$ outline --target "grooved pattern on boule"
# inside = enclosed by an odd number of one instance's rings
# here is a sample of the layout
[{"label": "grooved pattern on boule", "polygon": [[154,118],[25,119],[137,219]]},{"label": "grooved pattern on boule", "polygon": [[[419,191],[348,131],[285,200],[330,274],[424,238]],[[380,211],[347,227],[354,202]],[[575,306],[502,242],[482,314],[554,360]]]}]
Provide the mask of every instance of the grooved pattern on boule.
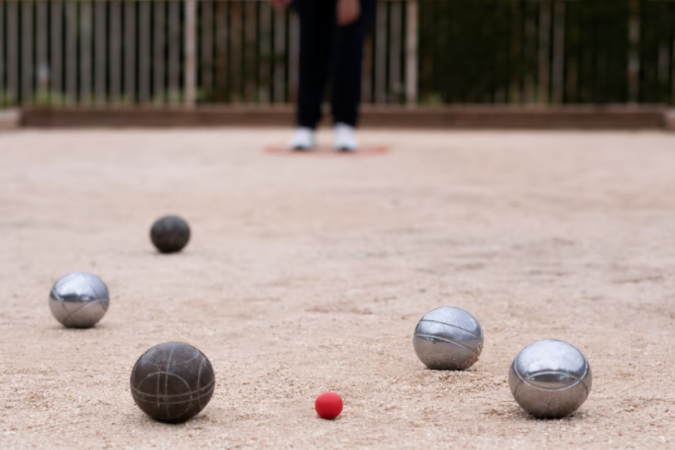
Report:
[{"label": "grooved pattern on boule", "polygon": [[418,357],[429,369],[440,370],[464,370],[472,366],[478,359],[482,350],[484,341],[483,332],[477,320],[468,312],[459,308],[451,307],[442,307],[431,311],[421,318],[416,327],[413,339],[413,346]]},{"label": "grooved pattern on boule", "polygon": [[509,373],[509,385],[515,400],[524,409],[535,417],[546,418],[559,418],[570,414],[578,409],[586,400],[590,392],[592,384],[592,373],[589,363],[581,352],[574,347],[564,342],[555,340],[542,340],[534,343],[524,349],[517,355],[512,364]]},{"label": "grooved pattern on boule", "polygon": [[55,318],[67,328],[91,328],[102,319],[109,307],[109,290],[103,281],[95,275],[85,272],[74,272],[61,277],[53,286],[50,292],[49,301],[50,310]]},{"label": "grooved pattern on boule", "polygon": [[215,389],[215,375],[211,363],[203,353],[194,347],[187,344],[176,342],[168,342],[152,347],[139,358],[132,371],[130,382],[132,396],[138,407],[155,420],[170,422],[184,422],[199,413],[209,402]]}]

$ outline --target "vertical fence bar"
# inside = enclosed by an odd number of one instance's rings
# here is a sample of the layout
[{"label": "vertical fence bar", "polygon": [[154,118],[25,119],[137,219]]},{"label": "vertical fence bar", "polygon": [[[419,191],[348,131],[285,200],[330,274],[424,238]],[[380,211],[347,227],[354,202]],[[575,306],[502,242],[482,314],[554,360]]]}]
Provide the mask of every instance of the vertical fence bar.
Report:
[{"label": "vertical fence bar", "polygon": [[124,51],[125,64],[124,85],[124,92],[125,100],[135,104],[136,98],[136,51],[137,47],[136,32],[136,6],[135,1],[130,0],[126,0],[125,5],[124,30],[125,34]]},{"label": "vertical fence bar", "polygon": [[181,66],[181,51],[186,37],[181,33],[180,12],[184,5],[183,1],[173,0],[169,4],[169,16],[168,20],[169,26],[169,31],[168,40],[171,44],[169,49],[168,64],[168,78],[169,94],[168,99],[164,96],[164,102],[179,103],[182,99],[180,78]]},{"label": "vertical fence bar", "polygon": [[19,2],[13,1],[8,3],[7,21],[8,23],[7,50],[8,54],[8,80],[9,100],[10,104],[16,104],[20,101],[19,88],[19,39],[18,35],[19,31],[18,16]]},{"label": "vertical fence bar", "polygon": [[7,44],[8,78],[7,82],[9,94],[9,103],[13,105],[17,105],[20,99],[19,90],[19,40],[18,35],[19,31],[18,16],[19,3],[15,1],[10,1],[7,7]]},{"label": "vertical fence bar", "polygon": [[[63,54],[62,21],[63,17],[62,12],[62,2],[59,0],[52,0],[51,9],[51,39],[50,70],[51,88],[52,94],[50,100],[50,104],[61,104],[62,102],[64,89],[63,84]],[[58,98],[54,98],[55,94]]]},{"label": "vertical fence bar", "polygon": [[219,100],[231,102],[231,88],[232,84],[231,79],[232,68],[231,41],[232,32],[231,21],[231,3],[218,3],[216,10],[216,16],[220,21],[215,23],[216,32],[215,41],[215,57],[217,62],[212,63],[216,69],[217,78],[214,87],[218,95]]},{"label": "vertical fence bar", "polygon": [[556,104],[562,104],[564,97],[565,45],[565,5],[564,1],[556,1],[554,5],[554,27],[553,50],[552,75],[552,101]]},{"label": "vertical fence bar", "polygon": [[640,20],[640,0],[630,0],[629,7],[629,22],[628,31],[629,51],[627,72],[628,80],[628,99],[630,103],[638,103],[640,94],[640,41],[641,37]]},{"label": "vertical fence bar", "polygon": [[538,51],[537,44],[538,33],[536,16],[532,14],[531,3],[525,10],[525,43],[524,47],[525,51],[526,67],[524,79],[524,87],[523,87],[525,103],[531,104],[537,101],[537,90],[536,72]]},{"label": "vertical fence bar", "polygon": [[522,60],[522,20],[520,8],[520,2],[513,1],[509,3],[511,11],[510,24],[511,22],[510,43],[510,77],[509,75],[510,82],[508,88],[510,102],[518,104],[522,101],[521,95],[522,75],[520,67]]},{"label": "vertical fence bar", "polygon": [[35,14],[35,60],[34,64],[35,76],[35,82],[32,102],[39,103],[43,101],[43,96],[48,78],[47,66],[48,62],[47,57],[47,38],[46,34],[48,30],[47,26],[46,7],[44,0],[39,0],[34,2]]},{"label": "vertical fence bar", "polygon": [[671,90],[671,106],[675,107],[675,4],[671,8],[671,22],[670,20],[671,28]]},{"label": "vertical fence bar", "polygon": [[271,5],[266,3],[262,3],[260,13],[260,43],[259,47],[260,51],[260,60],[259,79],[261,84],[258,88],[258,98],[261,103],[271,103],[271,85],[270,81],[271,73],[271,42],[272,14]]},{"label": "vertical fence bar", "polygon": [[7,98],[7,90],[5,86],[5,71],[7,66],[6,62],[5,45],[5,41],[4,37],[5,33],[5,17],[4,10],[6,3],[4,0],[0,0],[0,107],[3,107],[8,100]]},{"label": "vertical fence bar", "polygon": [[380,2],[377,7],[375,32],[376,36],[375,72],[375,102],[381,104],[386,103],[387,99],[386,86],[387,88],[386,78],[387,66],[386,68],[387,45],[387,12],[388,2]]},{"label": "vertical fence bar", "polygon": [[119,103],[121,91],[122,50],[121,7],[121,2],[118,0],[112,0],[110,6],[110,36],[109,45],[110,63],[108,67],[108,75],[110,84],[109,95],[109,102],[112,104]]},{"label": "vertical fence bar", "polygon": [[285,13],[278,11],[274,12],[274,65],[273,98],[276,103],[283,103],[285,100],[285,92],[286,54],[285,38],[286,34],[286,30]]},{"label": "vertical fence bar", "polygon": [[[214,26],[214,6],[213,1],[200,1],[201,12],[200,21],[201,26],[200,47],[200,62],[199,67],[201,75],[200,86],[206,95],[210,96],[213,88],[213,71],[214,67],[213,56],[214,44],[213,40]],[[189,0],[187,0],[186,5],[186,63],[187,64],[188,53],[190,26],[194,25],[196,30],[196,19],[192,22],[189,18]],[[188,68],[186,65],[186,82],[187,84]]]},{"label": "vertical fence bar", "polygon": [[394,97],[396,103],[400,103],[400,94],[402,89],[401,70],[401,45],[402,23],[403,14],[402,13],[402,4],[396,1],[391,8],[391,31],[390,54],[389,60],[390,66],[389,70],[390,74],[389,91]]},{"label": "vertical fence bar", "polygon": [[22,1],[22,22],[21,26],[22,30],[21,36],[22,42],[21,50],[22,68],[21,78],[22,92],[22,103],[26,104],[31,102],[33,90],[34,77],[33,62],[33,1]]},{"label": "vertical fence bar", "polygon": [[197,101],[197,91],[196,84],[197,72],[196,63],[197,41],[197,5],[195,0],[185,0],[185,51],[184,66],[185,88],[184,103],[187,108],[194,108]]},{"label": "vertical fence bar", "polygon": [[65,74],[66,78],[66,97],[69,104],[76,104],[78,99],[77,92],[77,75],[78,70],[77,61],[77,44],[78,12],[77,10],[78,4],[71,2],[65,2],[66,14],[65,32],[66,36]]},{"label": "vertical fence bar", "polygon": [[209,50],[212,63],[211,72],[213,74],[212,93],[212,98],[219,101],[230,102],[230,23],[229,21],[231,3],[212,2],[214,19],[212,35],[215,33],[213,46]]},{"label": "vertical fence bar", "polygon": [[239,103],[246,103],[247,99],[247,87],[248,81],[247,77],[250,69],[249,64],[249,58],[246,51],[247,41],[247,30],[250,26],[247,22],[247,13],[248,9],[246,3],[242,3],[239,5],[240,17],[240,28],[235,36],[239,43],[239,52],[235,61],[239,63],[239,69],[237,75],[239,82],[237,89]]},{"label": "vertical fence bar", "polygon": [[94,73],[95,95],[95,100],[98,105],[105,105],[107,96],[106,75],[106,67],[108,60],[106,39],[109,35],[107,27],[107,14],[106,7],[108,2],[97,1],[95,6],[94,29],[94,36],[95,40],[94,45],[95,52],[94,59]]},{"label": "vertical fence bar", "polygon": [[300,27],[299,20],[296,14],[292,14],[290,17],[290,28],[289,33],[290,37],[289,50],[289,76],[288,83],[290,84],[289,91],[289,100],[293,102],[297,101],[297,89],[299,81],[299,56],[300,50],[299,46],[300,34]]},{"label": "vertical fence bar", "polygon": [[566,27],[566,35],[570,37],[569,42],[566,42],[566,52],[570,54],[565,60],[565,72],[563,103],[579,103],[584,101],[587,97],[587,87],[591,81],[591,77],[585,75],[587,54],[592,53],[592,46],[586,48],[579,39],[579,33],[583,33],[583,29],[588,27],[588,15],[585,10],[574,5],[568,8],[568,12],[565,19]]},{"label": "vertical fence bar", "polygon": [[249,6],[249,19],[250,27],[248,30],[248,53],[252,60],[251,68],[249,94],[248,96],[249,102],[256,103],[260,101],[259,97],[261,77],[260,70],[260,22],[259,18],[260,6],[260,2],[252,2]]},{"label": "vertical fence bar", "polygon": [[138,66],[139,102],[146,103],[150,100],[150,73],[151,47],[150,25],[151,27],[150,4],[148,1],[141,1],[139,7],[139,26],[138,31],[139,35],[138,50]]},{"label": "vertical fence bar", "polygon": [[48,37],[48,19],[47,10],[48,6],[46,0],[41,0],[36,3],[37,10],[36,25],[36,59],[37,85],[35,101],[40,103],[44,103],[48,100],[47,95],[49,83]]},{"label": "vertical fence bar", "polygon": [[241,101],[240,89],[242,81],[242,48],[243,44],[242,33],[242,5],[238,4],[228,4],[229,8],[228,20],[230,24],[230,38],[229,42],[230,50],[230,56],[226,69],[228,73],[228,88],[227,97],[229,102],[236,103]]},{"label": "vertical fence bar", "polygon": [[406,28],[407,32],[406,39],[406,102],[409,107],[413,107],[417,104],[418,98],[418,17],[419,13],[417,0],[408,0],[407,5],[407,21]]},{"label": "vertical fence bar", "polygon": [[258,2],[246,1],[243,4],[246,10],[246,32],[244,38],[243,56],[246,61],[246,71],[243,78],[245,84],[244,93],[245,101],[249,103],[255,103],[257,99],[258,58],[257,51],[258,48],[256,40],[257,36],[257,12],[256,7]]},{"label": "vertical fence bar", "polygon": [[[153,76],[153,102],[162,102],[166,100],[165,93],[165,86],[164,84],[166,72],[165,67],[165,32],[166,28],[165,15],[165,10],[166,2],[163,0],[161,1],[153,2],[153,22],[154,34],[152,54],[153,68],[152,66]],[[172,52],[173,43],[169,42],[168,48],[170,53]]]},{"label": "vertical fence bar", "polygon": [[[80,103],[84,103],[89,104],[92,99],[92,82],[91,78],[92,72],[92,37],[93,25],[93,5],[88,1],[82,1],[80,4],[80,25],[79,29],[80,33],[79,37],[80,49]],[[77,30],[73,31],[77,34]]]},{"label": "vertical fence bar", "polygon": [[539,34],[538,71],[538,92],[538,101],[541,103],[548,103],[549,97],[550,69],[550,42],[551,20],[551,4],[548,0],[540,2]]},{"label": "vertical fence bar", "polygon": [[[246,30],[247,26],[246,21],[246,5],[242,3],[238,5],[238,10],[240,15],[238,20],[239,24],[236,34],[234,34],[236,42],[238,42],[238,51],[237,56],[234,60],[235,71],[238,82],[236,86],[237,97],[239,103],[246,103],[246,89],[247,79],[246,81],[247,69],[246,40]],[[238,71],[236,64],[239,64]],[[234,22],[238,21],[235,17]]]}]

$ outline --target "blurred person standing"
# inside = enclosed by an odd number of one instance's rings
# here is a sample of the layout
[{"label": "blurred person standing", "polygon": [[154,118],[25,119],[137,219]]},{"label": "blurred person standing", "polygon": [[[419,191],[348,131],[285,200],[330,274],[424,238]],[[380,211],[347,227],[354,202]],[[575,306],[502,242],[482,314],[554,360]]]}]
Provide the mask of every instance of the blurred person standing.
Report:
[{"label": "blurred person standing", "polygon": [[329,77],[331,81],[331,110],[333,118],[335,135],[334,148],[341,151],[356,151],[358,147],[355,132],[359,117],[359,106],[361,99],[361,80],[364,43],[375,15],[377,0],[272,0],[273,5],[280,10],[291,5],[297,11],[300,21],[300,57],[298,97],[296,118],[297,130],[289,145],[294,150],[312,150],[316,145],[315,131],[322,117],[322,105]]}]

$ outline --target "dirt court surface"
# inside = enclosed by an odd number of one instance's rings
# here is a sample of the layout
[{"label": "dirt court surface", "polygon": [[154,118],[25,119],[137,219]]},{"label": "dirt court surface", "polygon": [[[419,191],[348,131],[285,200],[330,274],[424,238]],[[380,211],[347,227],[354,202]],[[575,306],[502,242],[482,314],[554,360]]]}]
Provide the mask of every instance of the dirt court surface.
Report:
[{"label": "dirt court surface", "polygon": [[[23,131],[0,135],[0,448],[127,449],[349,449],[543,449],[674,448],[675,437],[675,135],[588,133],[363,132],[363,144],[391,146],[390,154],[367,158],[278,157],[262,151],[287,139],[287,130],[189,131]],[[171,339],[194,344],[211,359],[218,379],[214,397],[200,416],[180,426],[152,422],[133,404],[128,381],[134,361],[149,347]],[[574,416],[561,420],[532,420],[514,403],[506,381],[511,360],[526,345],[542,338],[563,339],[585,352],[595,374],[590,398]],[[470,310],[482,324],[487,339],[479,362],[466,372],[427,371],[414,354],[411,338],[417,320],[429,310],[446,304]],[[109,285],[112,307],[95,330],[65,330],[50,315],[47,299],[53,281],[75,269],[95,272]],[[167,213],[181,213],[192,225],[193,238],[183,255],[161,256],[152,249],[148,234],[152,220]],[[340,393],[346,403],[342,416],[333,422],[318,419],[312,407],[316,396],[327,389]]]}]

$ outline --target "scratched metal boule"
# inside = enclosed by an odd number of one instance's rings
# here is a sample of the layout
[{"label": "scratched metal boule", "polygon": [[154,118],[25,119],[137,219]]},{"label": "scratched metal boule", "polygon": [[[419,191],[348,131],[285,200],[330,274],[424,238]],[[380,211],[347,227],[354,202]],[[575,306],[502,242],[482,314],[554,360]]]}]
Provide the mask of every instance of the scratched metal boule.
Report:
[{"label": "scratched metal boule", "polygon": [[49,301],[50,310],[55,318],[67,328],[91,328],[102,319],[109,307],[109,294],[108,289],[104,282],[95,275],[85,272],[74,272],[61,277],[53,286],[50,292]]},{"label": "scratched metal boule", "polygon": [[512,363],[509,375],[509,384],[514,397],[518,404],[534,416],[542,418],[558,418],[563,417],[577,410],[586,400],[592,387],[592,374],[590,366],[584,355],[577,349],[569,344],[556,340],[542,340],[529,345],[518,354]]},{"label": "scratched metal boule", "polygon": [[482,350],[484,341],[483,331],[477,320],[469,313],[462,309],[454,307],[442,307],[433,310],[422,317],[418,323],[414,332],[413,343],[415,351],[418,357],[429,369],[440,370],[463,370],[468,368],[476,362]]}]

